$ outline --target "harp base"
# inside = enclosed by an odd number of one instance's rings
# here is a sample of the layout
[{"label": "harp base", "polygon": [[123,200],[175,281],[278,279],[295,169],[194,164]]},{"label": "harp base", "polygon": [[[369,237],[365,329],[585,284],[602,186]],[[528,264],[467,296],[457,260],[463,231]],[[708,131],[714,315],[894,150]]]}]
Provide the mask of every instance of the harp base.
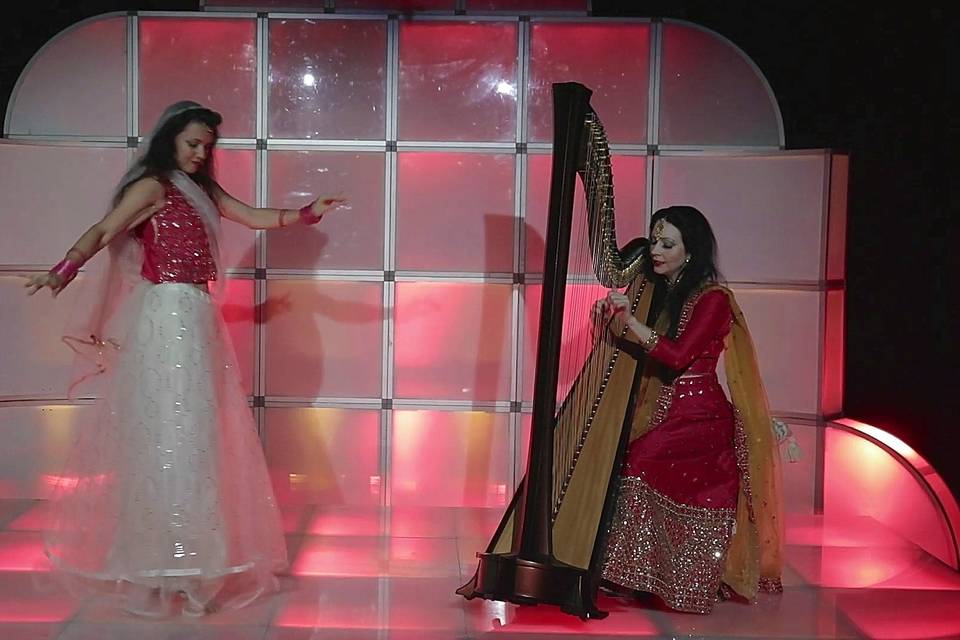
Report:
[{"label": "harp base", "polygon": [[510,602],[521,605],[545,603],[559,606],[563,612],[577,616],[583,620],[604,618],[609,614],[597,608],[594,599],[595,590],[591,588],[591,581],[587,571],[561,562],[549,556],[538,561],[522,558],[517,554],[478,553],[479,562],[477,570],[472,579],[455,592],[468,599],[480,598]]}]

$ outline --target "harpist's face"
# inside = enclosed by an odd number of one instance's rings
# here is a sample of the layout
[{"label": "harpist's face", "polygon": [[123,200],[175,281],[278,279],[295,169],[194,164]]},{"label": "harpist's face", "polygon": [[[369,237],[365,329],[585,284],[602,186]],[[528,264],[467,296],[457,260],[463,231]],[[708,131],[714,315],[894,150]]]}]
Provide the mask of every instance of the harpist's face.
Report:
[{"label": "harpist's face", "polygon": [[671,282],[675,281],[680,272],[685,265],[688,257],[680,231],[675,226],[661,219],[654,227],[651,237],[650,253],[654,272],[665,277]]}]

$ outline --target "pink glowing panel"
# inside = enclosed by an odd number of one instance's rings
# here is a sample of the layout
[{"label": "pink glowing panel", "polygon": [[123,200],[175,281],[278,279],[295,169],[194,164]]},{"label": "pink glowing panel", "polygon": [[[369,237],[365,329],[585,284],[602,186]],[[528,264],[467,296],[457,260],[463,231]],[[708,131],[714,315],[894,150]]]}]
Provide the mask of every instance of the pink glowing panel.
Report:
[{"label": "pink glowing panel", "polygon": [[300,397],[330,396],[335,397],[380,397],[381,383],[382,287],[381,283],[319,281],[269,280],[265,305],[266,394]]},{"label": "pink glowing panel", "polygon": [[[605,296],[609,290],[598,284],[571,284],[566,287],[557,396],[558,404],[565,398],[593,347],[591,308],[595,301]],[[530,401],[533,396],[542,290],[542,285],[526,285],[524,293],[524,312],[522,366],[523,386],[523,400]]]},{"label": "pink glowing panel", "polygon": [[457,576],[459,572],[459,565],[456,540],[452,538],[408,538],[392,536],[388,540],[387,572],[391,577],[410,578],[448,576]]},{"label": "pink glowing panel", "polygon": [[840,290],[826,292],[824,340],[824,356],[821,399],[821,412],[825,415],[836,415],[842,412],[843,391],[844,387],[844,362],[845,292]]},{"label": "pink glowing panel", "polygon": [[466,0],[466,9],[467,13],[488,11],[507,12],[531,12],[538,13],[548,11],[579,12],[585,13],[588,9],[588,3],[584,0]]},{"label": "pink glowing panel", "polygon": [[118,148],[48,146],[0,141],[0,209],[4,232],[0,237],[0,260],[6,264],[28,264],[51,265],[61,259],[66,251],[88,227],[102,218],[108,210],[113,189],[127,167],[127,150]]},{"label": "pink glowing panel", "polygon": [[338,11],[345,12],[352,10],[372,10],[382,12],[391,12],[444,11],[453,12],[455,8],[455,0],[335,0],[335,7]]},{"label": "pink glowing panel", "polygon": [[511,461],[508,457],[508,414],[407,410],[395,410],[391,450],[392,458],[391,499],[394,506],[422,505],[439,506],[505,506],[509,490]]},{"label": "pink glowing panel", "polygon": [[[376,637],[383,620],[383,613],[378,605],[387,587],[384,580],[374,577],[330,576],[302,578],[297,579],[297,587],[280,596],[280,603],[268,637],[272,640],[295,640],[322,637],[324,630],[330,630],[330,637],[357,640]],[[322,538],[317,544],[323,544]]]},{"label": "pink glowing panel", "polygon": [[42,534],[34,532],[0,532],[0,571],[9,572],[45,572],[50,570],[50,564],[43,552]]},{"label": "pink glowing panel", "polygon": [[659,157],[655,173],[658,177],[656,200],[658,208],[681,203],[697,207],[709,220],[717,238],[721,270],[729,281],[771,282],[786,281],[820,281],[823,260],[821,236],[826,222],[823,188],[826,167],[823,154],[784,154],[773,156],[707,156]]},{"label": "pink glowing panel", "polygon": [[319,196],[341,196],[348,199],[347,208],[339,209],[325,216],[320,223],[307,229],[300,225],[269,232],[267,239],[267,265],[272,268],[311,269],[381,269],[383,264],[384,170],[384,154],[372,152],[356,153],[338,152],[272,151],[268,157],[269,202],[272,206],[298,209]]},{"label": "pink glowing panel", "polygon": [[78,430],[96,421],[97,410],[93,405],[50,405],[46,406],[8,406],[0,409],[0,419],[5,439],[5,444],[0,455],[0,498],[48,498],[61,480],[61,472]]},{"label": "pink glowing panel", "polygon": [[[0,622],[5,640],[31,640],[41,638],[57,638],[60,629],[58,623],[65,623],[73,618],[80,607],[80,602],[68,593],[49,576],[38,576],[25,573],[5,573],[0,584]],[[50,627],[40,627],[41,624],[50,624]]]},{"label": "pink glowing panel", "polygon": [[254,280],[229,279],[225,290],[226,298],[222,307],[223,316],[240,369],[243,388],[247,394],[251,394],[253,390],[254,352]]},{"label": "pink glowing panel", "polygon": [[82,274],[54,300],[47,289],[28,299],[23,288],[25,277],[4,274],[0,279],[0,323],[5,329],[0,335],[0,350],[3,354],[4,365],[0,367],[0,396],[43,397],[66,397],[74,361],[74,353],[61,341],[73,314],[84,314],[79,317],[89,317],[84,296],[90,297],[85,278]]},{"label": "pink glowing panel", "polygon": [[385,108],[386,22],[370,20],[312,20],[278,19],[270,21],[269,32],[270,61],[269,76],[268,134],[274,138],[341,139],[383,139],[385,135]]},{"label": "pink glowing panel", "polygon": [[323,504],[325,509],[335,505],[375,505],[379,503],[380,477],[378,469],[379,410],[351,410],[324,408],[271,408],[266,409],[265,453],[278,499],[282,504]]},{"label": "pink glowing panel", "polygon": [[[613,614],[601,621],[579,619],[562,612],[559,607],[552,606],[518,607],[490,601],[470,605],[467,609],[467,623],[472,632],[470,637],[535,638],[539,640],[550,638],[570,638],[585,639],[596,637],[605,639],[620,638],[664,638],[661,629],[668,624],[672,629],[682,624],[681,616],[675,616],[667,623],[656,617],[656,612],[621,598],[611,598],[600,593],[597,604],[599,608]],[[702,620],[709,616],[698,616],[698,628],[703,624]]]},{"label": "pink glowing panel", "polygon": [[843,279],[845,275],[847,211],[849,172],[849,157],[845,155],[833,154],[831,160],[829,199],[829,215],[826,266],[826,276],[827,280],[836,279]]},{"label": "pink glowing panel", "polygon": [[649,77],[650,29],[648,24],[617,24],[535,23],[531,26],[528,137],[529,141],[550,142],[553,138],[552,108],[552,83],[577,82],[592,90],[591,104],[604,124],[610,141],[618,143],[645,143],[647,138],[648,81]]},{"label": "pink glowing panel", "polygon": [[790,423],[790,427],[801,450],[800,460],[791,463],[787,456],[787,444],[781,445],[784,511],[791,514],[813,514],[815,510],[816,492],[816,475],[817,455],[816,434],[818,427],[806,424]]},{"label": "pink glowing panel", "polygon": [[[255,203],[255,154],[254,150],[221,148],[216,151],[216,162],[217,180],[224,190],[239,200],[251,205]],[[235,222],[222,218],[221,257],[227,268],[253,268],[256,263],[255,232]]]},{"label": "pink glowing panel", "polygon": [[400,577],[389,580],[389,623],[391,631],[390,637],[396,637],[395,632],[415,634],[431,634],[427,637],[464,638],[464,612],[460,606],[431,606],[427,603],[449,602],[451,590],[459,587],[458,580],[450,577]]},{"label": "pink glowing panel", "polygon": [[434,538],[439,537],[455,537],[457,532],[457,516],[463,507],[447,507],[404,505],[392,507],[389,512],[389,532],[391,536],[400,537]]},{"label": "pink glowing panel", "polygon": [[[318,504],[306,525],[304,532],[310,535],[337,536],[377,536],[383,533],[381,510],[380,506],[372,506],[368,503],[378,500],[380,492],[380,476],[372,475],[368,487],[368,491],[362,495],[358,494],[359,502],[363,502],[364,506],[331,504]],[[368,451],[375,451],[376,447],[368,447],[362,450],[362,456],[370,458]],[[371,460],[372,464],[376,465],[376,460]]]},{"label": "pink glowing panel", "polygon": [[140,47],[140,131],[143,136],[149,133],[165,107],[187,97],[223,114],[224,121],[220,128],[220,135],[226,137],[253,137],[255,133],[256,65],[256,23],[254,19],[223,19],[145,18],[139,20]]},{"label": "pink glowing panel", "polygon": [[513,155],[490,155],[475,153],[428,153],[410,152],[399,155],[397,239],[397,268],[403,270],[431,270],[485,272],[512,272],[514,227],[514,181],[515,161]]},{"label": "pink glowing panel", "polygon": [[102,17],[78,24],[58,34],[36,55],[22,75],[9,109],[9,127],[6,133],[16,135],[99,136],[126,136],[126,17]]},{"label": "pink glowing panel", "polygon": [[861,637],[877,640],[898,640],[906,637],[915,640],[932,640],[960,637],[960,592],[923,590],[870,591],[846,593],[837,596],[836,603],[838,614],[849,620]]},{"label": "pink glowing panel", "polygon": [[399,138],[406,140],[432,140],[511,141],[516,139],[517,97],[517,23],[482,22],[476,23],[402,22],[400,26],[400,67],[398,116]]},{"label": "pink glowing panel", "polygon": [[736,299],[744,314],[752,335],[771,409],[775,414],[784,413],[817,414],[820,406],[818,395],[820,368],[819,346],[821,342],[820,327],[820,296],[819,292],[757,289],[735,289]]},{"label": "pink glowing panel", "polygon": [[[614,179],[615,209],[617,240],[620,247],[636,237],[646,236],[647,201],[646,176],[647,158],[643,156],[613,156],[611,169]],[[552,156],[531,153],[528,157],[527,178],[527,198],[525,214],[525,273],[542,273],[549,204]],[[571,254],[588,256],[587,223],[585,200],[581,184],[578,180],[573,215],[570,250]],[[579,242],[572,242],[575,237]]]},{"label": "pink glowing panel", "polygon": [[921,549],[908,543],[898,547],[796,547],[789,550],[788,564],[806,584],[835,589],[873,589],[946,590],[960,592],[960,582],[955,571]]},{"label": "pink glowing panel", "polygon": [[395,328],[395,396],[402,398],[423,398],[469,400],[509,400],[511,349],[511,286],[495,284],[412,283],[401,282],[396,285]]},{"label": "pink glowing panel", "polygon": [[827,432],[824,472],[824,511],[827,517],[842,517],[852,515],[868,515],[941,560],[955,566],[955,553],[947,522],[926,490],[904,463],[873,442],[857,434],[831,427]]},{"label": "pink glowing panel", "polygon": [[384,539],[375,537],[343,536],[324,537],[320,536],[310,536],[304,538],[300,544],[295,558],[291,558],[291,573],[296,576],[374,577],[385,573],[387,552]]},{"label": "pink glowing panel", "polygon": [[32,501],[30,507],[11,520],[5,525],[5,529],[11,531],[43,531],[49,529],[51,525],[48,501]]},{"label": "pink glowing panel", "polygon": [[748,145],[781,146],[783,142],[776,100],[760,72],[740,49],[716,33],[691,25],[666,22],[663,27],[660,97],[661,101],[659,142],[665,145]]}]

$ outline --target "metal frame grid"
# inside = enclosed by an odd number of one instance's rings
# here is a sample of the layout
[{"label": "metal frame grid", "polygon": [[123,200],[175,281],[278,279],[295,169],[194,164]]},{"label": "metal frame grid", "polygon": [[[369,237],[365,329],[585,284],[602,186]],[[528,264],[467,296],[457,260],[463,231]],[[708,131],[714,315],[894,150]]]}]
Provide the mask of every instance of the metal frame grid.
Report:
[{"label": "metal frame grid", "polygon": [[[265,396],[266,333],[262,318],[256,318],[254,343],[255,375],[252,403],[261,437],[265,438],[265,411],[267,407],[316,407],[380,409],[379,466],[382,506],[390,506],[391,446],[393,434],[393,408],[509,413],[509,477],[515,485],[522,472],[523,462],[520,458],[523,414],[531,410],[522,400],[522,380],[524,325],[524,294],[526,283],[535,283],[539,278],[526,276],[524,225],[526,213],[528,153],[550,153],[550,144],[527,142],[528,88],[532,23],[584,22],[584,16],[426,15],[399,18],[396,14],[286,13],[214,12],[210,13],[136,12],[106,16],[127,15],[127,143],[132,157],[139,138],[139,18],[244,19],[256,21],[256,138],[221,139],[220,145],[230,148],[252,148],[256,149],[255,194],[256,206],[267,206],[268,159],[270,150],[365,151],[385,153],[383,270],[297,270],[269,269],[267,265],[267,232],[255,232],[256,264],[252,275],[249,269],[232,271],[230,276],[255,280],[254,304],[258,306],[267,298],[267,279],[309,279],[383,283],[381,397],[355,398],[312,397],[304,398]],[[514,239],[513,274],[396,271],[396,257],[398,156],[401,151],[444,151],[515,154]],[[514,142],[486,142],[398,141],[398,118],[401,21],[513,22],[517,24],[517,124]],[[386,22],[386,99],[384,139],[380,140],[307,140],[270,138],[269,133],[269,51],[270,21],[279,19],[316,20],[381,20]],[[490,402],[395,398],[394,358],[396,282],[510,283],[511,291],[510,359],[511,367],[509,400]],[[650,25],[650,63],[646,144],[610,144],[615,154],[647,156],[647,208],[651,214],[657,206],[657,155],[766,155],[783,153],[783,125],[775,99],[770,95],[779,124],[781,141],[779,147],[720,147],[698,148],[659,145],[660,75],[663,23],[658,20],[589,18],[590,23],[645,23]],[[732,286],[821,291],[821,336],[827,281],[763,283],[731,282]],[[111,138],[69,143],[102,146],[116,143]],[[792,415],[793,419],[809,420],[822,427],[824,417]],[[822,460],[823,434],[818,434],[817,460]],[[50,136],[12,136],[45,142]],[[747,58],[768,91],[770,87],[754,64]],[[822,477],[817,479],[817,494],[822,495]],[[829,289],[843,288],[843,283],[830,283]],[[17,99],[16,87],[9,105]],[[11,123],[8,109],[6,127]]]}]

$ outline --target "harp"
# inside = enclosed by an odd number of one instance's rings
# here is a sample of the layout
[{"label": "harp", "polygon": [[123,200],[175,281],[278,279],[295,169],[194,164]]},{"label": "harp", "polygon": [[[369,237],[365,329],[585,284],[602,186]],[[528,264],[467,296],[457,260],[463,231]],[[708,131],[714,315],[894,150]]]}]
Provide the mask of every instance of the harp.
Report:
[{"label": "harp", "polygon": [[[620,249],[616,241],[613,188],[609,148],[603,126],[589,102],[592,91],[577,83],[553,84],[554,139],[539,340],[537,350],[530,446],[526,473],[485,552],[480,553],[476,575],[456,592],[469,599],[476,597],[526,604],[549,603],[584,619],[607,615],[596,607],[595,598],[604,550],[604,533],[612,511],[617,478],[630,429],[631,398],[639,361],[622,353],[610,335],[626,336],[625,326],[596,327],[580,354],[562,353],[567,293],[600,288],[626,287],[635,314],[648,307],[653,287],[645,287],[641,273],[647,240],[639,237]],[[563,394],[560,377],[561,361],[575,373],[568,390]],[[584,268],[571,263],[571,248],[583,247],[589,264]],[[574,200],[585,209],[579,229],[573,229]],[[583,199],[576,197],[577,179],[582,185]]]}]

